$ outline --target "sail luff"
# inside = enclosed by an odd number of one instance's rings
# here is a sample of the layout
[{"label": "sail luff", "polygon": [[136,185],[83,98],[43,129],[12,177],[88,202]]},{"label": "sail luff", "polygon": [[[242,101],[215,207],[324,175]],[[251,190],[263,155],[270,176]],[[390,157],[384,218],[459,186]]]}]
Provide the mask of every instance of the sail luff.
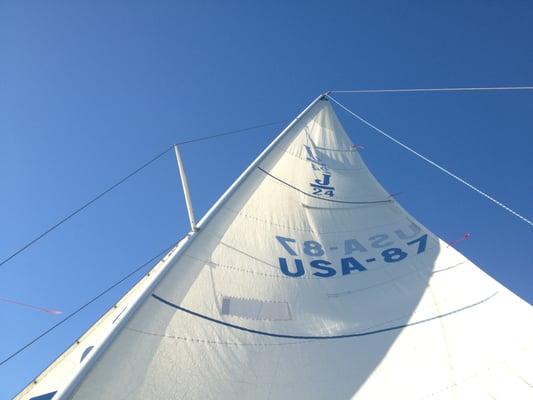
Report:
[{"label": "sail luff", "polygon": [[[122,327],[126,324],[129,319],[166,274],[168,267],[174,265],[176,261],[190,245],[198,235],[201,227],[206,225],[208,222],[231,196],[240,185],[257,166],[284,137],[291,129],[296,124],[312,109],[315,104],[326,96],[322,93],[310,103],[263,151],[233,183],[213,205],[201,219],[196,226],[198,230],[193,230],[173,249],[162,259],[166,261],[161,269],[157,274],[153,274],[152,280],[142,292],[138,294],[136,300],[131,304],[118,321],[114,327],[98,346],[95,346],[91,352],[87,357],[87,361],[64,385],[55,395],[55,399],[68,399],[87,373],[112,342],[117,333],[121,331]],[[33,382],[37,381],[41,375],[47,372],[47,367]],[[100,319],[103,319],[109,314],[107,313]],[[27,388],[25,388],[21,394],[25,392]],[[123,299],[121,297],[117,304]],[[171,258],[167,259],[170,254]],[[99,320],[94,325],[98,324]],[[71,349],[72,345],[67,351]]]},{"label": "sail luff", "polygon": [[[165,266],[158,275],[139,297],[135,303],[131,306],[120,322],[105,340],[100,347],[92,352],[92,356],[84,366],[65,387],[63,392],[58,393],[58,399],[67,399],[97,359],[99,355],[103,353],[117,334],[128,320],[130,316],[134,314],[138,307],[158,284],[165,275],[168,266],[173,265],[176,260],[180,257],[198,235],[198,231],[193,230],[184,240],[183,245],[173,254],[172,259],[167,262]],[[314,100],[287,126],[237,179],[208,211],[201,219],[196,226],[199,231],[216,213],[224,203],[269,152],[291,129],[297,123],[312,109],[314,105],[325,96],[322,94]]]},{"label": "sail luff", "polygon": [[316,98],[291,122],[260,154],[233,183],[200,220],[197,225],[200,228],[205,225],[220,208],[229,198],[231,195],[260,163],[271,151],[300,120],[321,100],[326,98],[327,94],[321,94]]}]

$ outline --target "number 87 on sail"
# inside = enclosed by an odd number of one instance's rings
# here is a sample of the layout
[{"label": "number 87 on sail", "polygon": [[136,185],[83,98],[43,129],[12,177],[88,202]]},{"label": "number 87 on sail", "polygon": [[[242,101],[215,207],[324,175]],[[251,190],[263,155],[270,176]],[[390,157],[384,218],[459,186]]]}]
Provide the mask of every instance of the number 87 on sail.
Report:
[{"label": "number 87 on sail", "polygon": [[[362,272],[367,271],[367,268],[353,256],[340,258],[340,265],[334,266],[330,261],[323,259],[314,259],[309,262],[309,266],[312,270],[311,274],[317,277],[326,278],[335,276],[339,271],[343,276],[358,272]],[[305,275],[306,271],[303,258],[293,258],[292,263],[285,257],[279,257],[278,259],[280,270],[285,276],[297,278]],[[398,247],[391,247],[381,251],[380,254],[384,263],[392,263],[400,261],[404,259],[408,256],[407,252]],[[323,257],[326,253],[321,243],[313,240],[303,241],[301,247],[304,255],[310,257]],[[293,257],[299,257],[295,248],[299,248],[297,240],[288,237],[276,236],[277,240],[288,254]],[[417,254],[424,252],[426,248],[427,238],[426,234],[406,243],[409,246],[417,244]],[[345,240],[345,253],[348,254],[356,250],[363,251],[368,251],[360,243],[354,240]],[[371,263],[376,261],[375,257],[365,259],[365,263]],[[339,247],[333,246],[329,250],[337,250]]]}]

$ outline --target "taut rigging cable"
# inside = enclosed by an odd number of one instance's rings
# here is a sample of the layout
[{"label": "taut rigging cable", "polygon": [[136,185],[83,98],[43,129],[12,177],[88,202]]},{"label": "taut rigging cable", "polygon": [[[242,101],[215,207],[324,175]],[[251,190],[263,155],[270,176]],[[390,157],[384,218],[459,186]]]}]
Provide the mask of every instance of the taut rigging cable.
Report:
[{"label": "taut rigging cable", "polygon": [[[159,159],[172,149],[174,145],[172,145],[118,181],[103,191],[98,194],[78,208],[58,221],[43,232],[25,244],[17,250],[5,258],[0,263],[0,267],[2,266],[40,240],[45,236],[90,206],[95,202],[153,163]],[[175,144],[182,145],[215,138],[249,131],[265,127],[267,127],[284,123],[287,120],[281,120],[283,121],[272,122],[220,133],[184,141]]]},{"label": "taut rigging cable", "polygon": [[483,91],[502,91],[525,90],[533,90],[533,86],[502,86],[498,87],[459,87],[437,88],[411,88],[389,89],[366,89],[344,90],[335,90],[329,92],[331,93],[398,93],[421,92],[460,92]]},{"label": "taut rigging cable", "polygon": [[456,180],[489,200],[513,215],[530,225],[533,226],[533,222],[519,213],[497,200],[485,192],[479,189],[465,180],[433,161],[402,142],[396,139],[364,118],[352,111],[328,94],[327,97],[347,112],[369,127],[376,131],[387,138],[415,155],[441,171],[450,176]]},{"label": "taut rigging cable", "polygon": [[15,351],[0,361],[0,366],[1,366],[23,351],[48,334],[97,300],[122,283],[133,275],[164,255],[179,243],[179,240],[159,253],[118,280],[82,305],[62,319]]}]

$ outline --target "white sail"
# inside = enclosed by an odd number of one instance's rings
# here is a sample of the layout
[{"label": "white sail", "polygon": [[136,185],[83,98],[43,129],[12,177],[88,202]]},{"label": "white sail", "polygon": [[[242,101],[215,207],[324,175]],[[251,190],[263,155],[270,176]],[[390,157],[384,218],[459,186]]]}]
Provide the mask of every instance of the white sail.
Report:
[{"label": "white sail", "polygon": [[382,188],[368,170],[338,120],[327,98],[317,100],[285,130],[199,223],[199,230],[188,236],[85,335],[16,397],[22,399],[349,399],[532,399],[533,369],[532,359],[533,321],[531,307],[417,222]]}]

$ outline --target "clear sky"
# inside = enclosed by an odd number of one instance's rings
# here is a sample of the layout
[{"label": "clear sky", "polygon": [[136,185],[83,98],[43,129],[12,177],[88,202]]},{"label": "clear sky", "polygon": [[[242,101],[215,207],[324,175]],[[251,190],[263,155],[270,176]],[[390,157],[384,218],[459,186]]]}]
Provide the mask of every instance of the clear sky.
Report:
[{"label": "clear sky", "polygon": [[[32,2],[0,2],[0,255],[2,259],[72,210],[173,143],[182,140],[269,122],[292,119],[308,102],[327,89],[478,86],[533,84],[533,4],[528,1],[492,1],[402,2],[364,1],[246,2],[154,1]],[[170,153],[0,269],[0,297],[71,312],[104,288],[171,244],[189,228],[174,157]],[[336,98],[372,122],[525,215],[533,218],[533,186],[531,162],[533,139],[533,92],[414,94],[338,94]],[[374,174],[390,192],[401,192],[398,202],[442,239],[451,241],[468,232],[473,236],[456,247],[492,276],[531,303],[533,299],[532,228],[381,137],[337,108],[338,114],[354,142],[364,145],[363,156]],[[200,217],[236,177],[279,132],[281,125],[247,134],[182,146],[196,212]],[[133,283],[132,279],[0,368],[0,399],[10,398],[66,348]],[[60,317],[0,302],[0,359],[58,321]]]}]

